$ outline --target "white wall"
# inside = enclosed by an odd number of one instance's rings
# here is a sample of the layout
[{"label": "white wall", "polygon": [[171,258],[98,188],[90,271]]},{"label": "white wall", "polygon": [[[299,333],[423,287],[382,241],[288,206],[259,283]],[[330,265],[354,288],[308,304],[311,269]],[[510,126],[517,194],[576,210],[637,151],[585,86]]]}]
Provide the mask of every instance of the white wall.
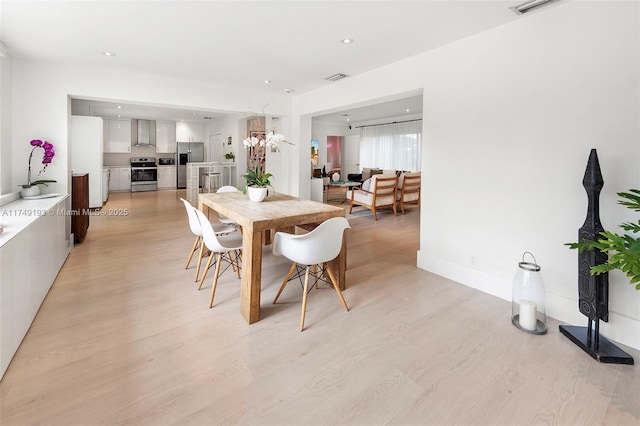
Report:
[{"label": "white wall", "polygon": [[[625,217],[625,211],[616,205],[616,192],[638,187],[640,154],[638,58],[639,52],[638,4],[578,3],[555,8],[514,25],[505,26],[433,53],[432,60],[439,65],[426,70],[424,115],[426,132],[423,161],[424,181],[445,180],[447,185],[425,185],[424,205],[435,206],[424,214],[419,265],[506,299],[511,297],[511,280],[521,253],[528,249],[536,255],[547,283],[549,313],[560,320],[583,325],[587,322],[577,309],[577,253],[566,248],[563,244],[577,239],[577,231],[586,217],[586,195],[581,183],[590,148],[598,148],[605,184],[601,199],[601,215],[604,227],[613,228]],[[618,274],[611,274],[610,323],[602,326],[602,334],[640,349],[640,294]],[[471,255],[477,257],[477,265],[470,264]]]},{"label": "white wall", "polygon": [[[547,315],[569,323],[586,326],[586,318],[579,313],[577,303],[577,254],[563,245],[577,239],[577,231],[586,216],[586,195],[581,183],[590,149],[597,147],[605,182],[600,202],[604,227],[614,229],[619,222],[638,218],[616,204],[616,192],[640,186],[639,74],[640,40],[639,6],[637,2],[568,2],[522,16],[518,21],[423,54],[297,97],[294,119],[337,107],[353,105],[419,88],[424,88],[423,156],[422,161],[423,183],[420,248],[418,266],[510,301],[511,281],[524,250],[535,253],[547,287]],[[601,324],[601,334],[627,345],[640,349],[640,293],[618,272],[610,275],[610,322]],[[510,309],[505,309],[505,321],[510,321]]]},{"label": "white wall", "polygon": [[11,155],[12,151],[11,136],[12,123],[11,122],[12,117],[11,110],[11,58],[5,54],[5,47],[0,43],[0,195],[14,191],[18,188],[11,187],[11,163],[12,159]]}]

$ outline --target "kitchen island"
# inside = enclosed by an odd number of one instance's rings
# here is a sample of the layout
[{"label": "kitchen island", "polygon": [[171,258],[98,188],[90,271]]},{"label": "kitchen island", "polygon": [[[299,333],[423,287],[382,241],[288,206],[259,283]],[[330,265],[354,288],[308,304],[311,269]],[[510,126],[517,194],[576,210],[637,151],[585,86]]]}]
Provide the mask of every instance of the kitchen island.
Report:
[{"label": "kitchen island", "polygon": [[[222,185],[233,185],[233,171],[238,164],[234,162],[189,162],[187,166],[186,193],[186,199],[191,202],[195,202],[198,201],[198,195],[200,191],[200,176],[203,175],[215,167],[219,167],[222,168]],[[227,174],[228,178],[225,184],[225,174]]]}]

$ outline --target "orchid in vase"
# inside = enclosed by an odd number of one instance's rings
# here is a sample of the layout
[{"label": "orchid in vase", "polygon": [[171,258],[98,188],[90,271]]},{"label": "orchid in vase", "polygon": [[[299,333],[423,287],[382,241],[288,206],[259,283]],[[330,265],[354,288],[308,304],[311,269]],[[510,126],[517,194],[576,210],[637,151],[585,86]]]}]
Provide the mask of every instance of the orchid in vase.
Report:
[{"label": "orchid in vase", "polygon": [[24,189],[27,189],[42,184],[47,185],[47,183],[55,183],[57,180],[45,179],[40,179],[33,181],[31,180],[32,176],[31,171],[31,163],[35,150],[39,148],[43,149],[44,153],[41,162],[43,165],[42,169],[38,172],[38,176],[45,172],[47,166],[51,163],[53,158],[55,155],[54,146],[49,142],[35,139],[30,141],[32,148],[29,156],[28,165],[27,183],[18,185]]},{"label": "orchid in vase", "polygon": [[265,157],[265,149],[270,148],[274,151],[279,151],[280,143],[286,143],[290,144],[290,142],[286,141],[283,135],[272,131],[267,134],[265,140],[254,135],[243,140],[243,144],[248,151],[249,164],[255,164],[255,167],[250,167],[246,174],[241,176],[247,180],[248,186],[264,188],[271,185],[270,179],[273,175],[266,172],[264,167]]}]

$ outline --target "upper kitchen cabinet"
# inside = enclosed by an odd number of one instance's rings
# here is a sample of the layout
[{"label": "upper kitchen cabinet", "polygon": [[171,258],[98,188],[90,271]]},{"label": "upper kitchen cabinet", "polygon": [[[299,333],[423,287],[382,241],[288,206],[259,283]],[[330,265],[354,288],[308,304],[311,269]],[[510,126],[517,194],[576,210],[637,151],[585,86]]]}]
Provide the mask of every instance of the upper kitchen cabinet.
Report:
[{"label": "upper kitchen cabinet", "polygon": [[176,153],[176,123],[167,121],[156,121],[156,153]]},{"label": "upper kitchen cabinet", "polygon": [[195,123],[183,122],[176,122],[176,141],[181,142],[204,142],[204,129],[203,125]]},{"label": "upper kitchen cabinet", "polygon": [[104,153],[131,153],[131,120],[123,119],[114,119],[112,120],[104,120]]}]

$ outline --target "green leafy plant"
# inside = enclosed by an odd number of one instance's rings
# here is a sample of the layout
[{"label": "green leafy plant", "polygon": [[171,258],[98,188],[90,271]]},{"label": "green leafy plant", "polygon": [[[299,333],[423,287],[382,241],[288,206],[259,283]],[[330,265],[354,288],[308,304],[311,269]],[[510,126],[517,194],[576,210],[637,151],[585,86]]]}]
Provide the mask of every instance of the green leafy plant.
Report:
[{"label": "green leafy plant", "polygon": [[224,154],[225,159],[230,160],[235,160],[235,155],[231,152]]},{"label": "green leafy plant", "polygon": [[249,186],[264,187],[271,186],[270,178],[274,176],[270,173],[266,173],[259,165],[255,170],[251,169],[245,174],[241,176],[246,179]]},{"label": "green leafy plant", "polygon": [[[596,249],[609,255],[608,261],[601,265],[593,266],[589,272],[593,275],[601,274],[613,270],[618,269],[625,273],[630,279],[630,283],[635,285],[636,290],[640,290],[640,236],[627,234],[621,235],[606,230],[600,233],[600,237],[597,241],[583,240],[577,243],[570,243],[566,244],[572,249],[577,249],[581,252],[594,250]],[[637,212],[640,212],[640,190],[630,189],[630,192],[620,192],[616,194],[622,198],[618,203]],[[640,234],[640,220],[636,223],[627,222],[620,225],[619,227],[628,232],[635,234]]]}]

